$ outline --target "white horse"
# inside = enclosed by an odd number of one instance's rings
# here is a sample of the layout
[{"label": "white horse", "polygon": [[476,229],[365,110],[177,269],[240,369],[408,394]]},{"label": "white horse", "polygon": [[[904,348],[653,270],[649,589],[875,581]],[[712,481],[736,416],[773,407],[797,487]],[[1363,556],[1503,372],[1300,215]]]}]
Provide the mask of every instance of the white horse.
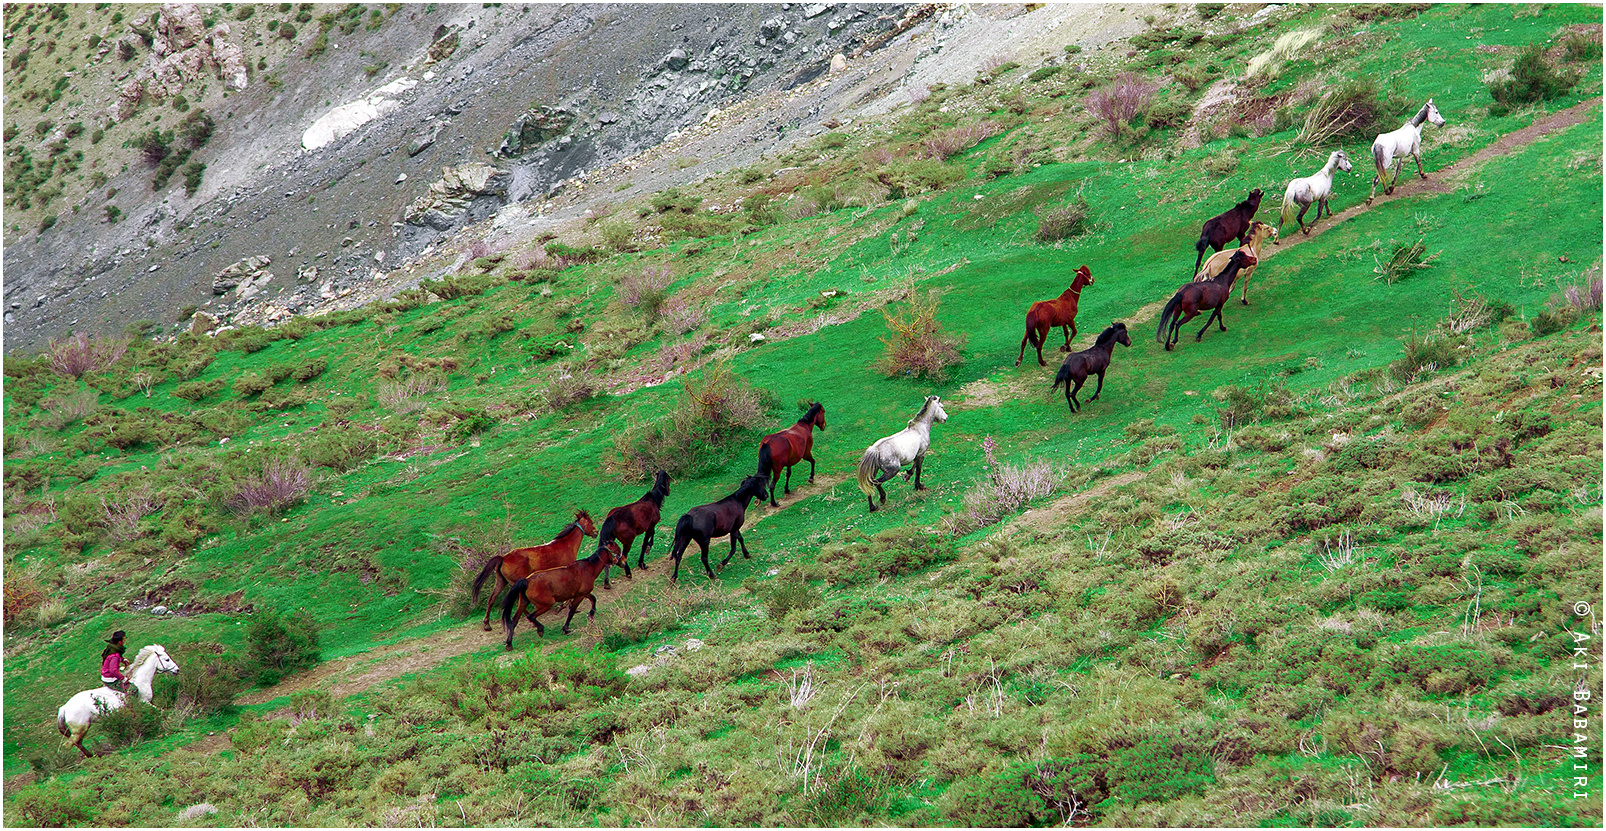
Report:
[{"label": "white horse", "polygon": [[1293,211],[1295,204],[1300,207],[1296,218],[1302,233],[1307,235],[1311,232],[1302,220],[1312,203],[1316,204],[1318,213],[1312,222],[1321,219],[1324,209],[1330,219],[1332,215],[1329,203],[1335,169],[1346,172],[1352,171],[1352,164],[1342,149],[1331,153],[1324,167],[1316,173],[1308,177],[1294,179],[1286,186],[1278,228],[1278,233]]},{"label": "white horse", "polygon": [[[57,720],[58,731],[66,738],[67,746],[76,746],[87,759],[89,755],[82,743],[89,725],[102,715],[123,708],[128,702],[129,696],[125,693],[105,687],[98,687],[78,692],[58,709]],[[143,701],[150,702],[152,698],[152,683],[156,672],[177,674],[179,668],[162,646],[153,644],[141,648],[130,666],[128,677]]]},{"label": "white horse", "polygon": [[1445,122],[1431,98],[1407,123],[1397,130],[1377,136],[1372,145],[1372,152],[1376,168],[1376,172],[1369,197],[1365,204],[1370,205],[1375,197],[1377,185],[1384,180],[1391,166],[1395,167],[1393,180],[1386,185],[1385,194],[1391,194],[1397,181],[1399,170],[1408,155],[1415,159],[1421,179],[1427,180],[1422,166],[1420,134],[1424,121],[1442,127]]},{"label": "white horse", "polygon": [[887,497],[881,484],[899,472],[905,464],[913,463],[913,469],[903,474],[906,481],[913,475],[916,490],[925,490],[920,480],[924,456],[930,444],[930,429],[933,422],[945,422],[947,417],[938,396],[927,396],[921,409],[904,430],[878,440],[865,451],[858,469],[858,485],[868,499],[870,512],[878,509],[871,490],[880,493],[880,502],[883,506]]}]

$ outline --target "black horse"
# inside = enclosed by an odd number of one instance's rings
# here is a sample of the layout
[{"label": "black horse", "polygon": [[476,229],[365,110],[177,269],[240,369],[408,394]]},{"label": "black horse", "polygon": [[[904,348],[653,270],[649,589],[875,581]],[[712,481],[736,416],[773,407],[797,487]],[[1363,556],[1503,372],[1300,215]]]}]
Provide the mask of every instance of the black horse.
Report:
[{"label": "black horse", "polygon": [[744,558],[751,558],[740,532],[747,507],[753,498],[764,499],[768,497],[767,476],[747,476],[734,493],[716,502],[695,507],[687,511],[677,522],[671,554],[676,562],[671,578],[673,583],[677,578],[682,556],[689,543],[695,539],[701,550],[702,561],[710,579],[716,579],[708,558],[709,543],[712,539],[729,534],[731,542],[731,552],[721,564],[721,571],[735,555],[739,544]]},{"label": "black horse", "polygon": [[1131,343],[1124,323],[1116,322],[1099,335],[1094,346],[1067,356],[1058,371],[1051,392],[1063,383],[1068,405],[1072,413],[1079,412],[1081,405],[1075,394],[1082,388],[1089,374],[1096,374],[1098,378],[1097,388],[1089,403],[1098,399],[1101,392],[1105,373],[1110,364],[1114,345],[1118,343],[1130,347]]},{"label": "black horse", "polygon": [[1221,317],[1222,307],[1230,297],[1232,286],[1240,270],[1255,264],[1257,259],[1239,248],[1221,272],[1209,280],[1185,284],[1163,308],[1157,333],[1157,340],[1165,345],[1166,350],[1171,350],[1180,337],[1180,327],[1197,315],[1200,311],[1214,309],[1213,313],[1196,337],[1196,341],[1202,340],[1202,336],[1212,322],[1218,323],[1222,332],[1227,330]]},{"label": "black horse", "polygon": [[1233,208],[1205,222],[1196,245],[1198,256],[1190,277],[1197,274],[1203,261],[1204,251],[1208,247],[1219,253],[1230,240],[1237,239],[1241,246],[1245,243],[1253,217],[1261,202],[1262,190],[1255,187],[1247,197]]},{"label": "black horse", "polygon": [[[642,540],[637,567],[645,569],[645,556],[655,540],[656,526],[660,518],[662,505],[669,492],[669,478],[666,471],[658,470],[652,489],[636,502],[610,509],[600,528],[598,551],[611,541],[617,540],[622,546],[620,561],[627,578],[634,579],[628,561],[630,547],[639,535]],[[608,582],[608,569],[603,571],[604,589],[611,588]]]}]

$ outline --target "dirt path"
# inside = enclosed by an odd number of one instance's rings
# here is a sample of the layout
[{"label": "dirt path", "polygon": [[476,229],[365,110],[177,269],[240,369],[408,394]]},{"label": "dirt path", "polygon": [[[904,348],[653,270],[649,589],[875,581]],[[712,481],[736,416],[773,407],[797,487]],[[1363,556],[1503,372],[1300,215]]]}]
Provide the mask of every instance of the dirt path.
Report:
[{"label": "dirt path", "polygon": [[[459,627],[371,649],[360,654],[326,662],[311,671],[238,700],[243,705],[261,704],[284,695],[310,689],[327,689],[337,700],[410,673],[424,672],[461,655],[487,650],[499,650],[500,632],[484,633],[477,624],[466,622]],[[1535,120],[1532,125],[1502,136],[1489,146],[1433,173],[1427,181],[1403,173],[1393,195],[1378,194],[1374,204],[1430,193],[1449,193],[1456,178],[1495,157],[1506,155],[1560,129],[1583,123],[1602,99],[1595,98]],[[1064,524],[1066,517],[1084,508],[1090,500],[1144,477],[1143,471],[1129,471],[1044,506],[1024,512],[1005,527],[1047,531]],[[746,527],[756,527],[772,514],[806,498],[828,492],[852,475],[817,475],[815,485],[806,484],[806,473],[800,486],[779,499],[782,509],[762,508]],[[1329,228],[1372,208],[1362,201],[1315,227],[1310,235],[1291,234],[1277,247],[1268,246],[1264,259],[1272,258],[1280,251],[1321,236]],[[979,407],[1004,390],[996,382],[980,382],[963,397],[968,405]],[[215,753],[230,746],[225,736],[208,736],[188,746],[190,751]],[[1162,300],[1139,307],[1127,319],[1138,323],[1155,318],[1163,304]],[[614,581],[614,596],[646,590],[648,579]],[[580,627],[565,643],[595,642],[599,636]],[[667,556],[667,540],[654,549]],[[667,569],[648,573],[667,575]]]}]

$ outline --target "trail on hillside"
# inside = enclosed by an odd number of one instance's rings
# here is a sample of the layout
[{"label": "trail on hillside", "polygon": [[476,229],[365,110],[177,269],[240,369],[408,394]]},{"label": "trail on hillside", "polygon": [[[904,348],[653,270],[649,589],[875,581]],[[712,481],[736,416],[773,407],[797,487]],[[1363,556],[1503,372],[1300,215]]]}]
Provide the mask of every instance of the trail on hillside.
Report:
[{"label": "trail on hillside", "polygon": [[[240,698],[241,705],[255,705],[307,689],[325,689],[338,700],[405,675],[428,671],[453,658],[491,648],[499,651],[503,636],[498,626],[490,633],[483,632],[477,618],[447,630],[378,647],[353,656],[332,660],[272,687]],[[1450,180],[1496,157],[1506,155],[1556,131],[1582,123],[1603,100],[1597,97],[1535,120],[1531,125],[1504,135],[1489,146],[1436,171],[1426,180],[1403,173],[1393,195],[1378,193],[1373,205],[1429,193],[1450,193]],[[1028,510],[1004,526],[1013,529],[1049,530],[1064,524],[1065,517],[1082,509],[1089,501],[1115,488],[1140,480],[1146,473],[1130,470],[1040,508]],[[769,516],[809,497],[827,494],[853,474],[819,475],[811,486],[805,482],[782,498],[780,510],[754,505],[745,528],[752,529]],[[1326,230],[1372,209],[1362,200],[1319,224],[1307,235],[1296,232],[1284,237],[1280,246],[1266,246],[1263,259],[1272,259],[1277,252],[1322,236]],[[636,580],[615,579],[611,593],[598,589],[599,600],[606,601],[645,590],[667,579],[668,568],[639,572]],[[593,647],[601,638],[601,629],[577,614],[573,635],[554,637],[540,647],[549,651],[567,643]],[[219,752],[229,745],[223,737],[203,737],[185,748],[193,752]],[[1154,319],[1164,304],[1163,300],[1140,306],[1127,319],[1134,324]],[[672,533],[662,536],[655,547],[654,566],[666,563]],[[966,399],[982,404],[998,382],[988,381],[976,387]],[[523,656],[523,650],[513,650],[508,657]]]}]

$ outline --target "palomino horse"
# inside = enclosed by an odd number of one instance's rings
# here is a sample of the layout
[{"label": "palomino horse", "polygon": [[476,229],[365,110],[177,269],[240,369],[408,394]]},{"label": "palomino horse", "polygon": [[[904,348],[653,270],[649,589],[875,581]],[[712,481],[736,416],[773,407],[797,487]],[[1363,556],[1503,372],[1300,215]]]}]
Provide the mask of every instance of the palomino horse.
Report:
[{"label": "palomino horse", "polygon": [[786,478],[784,493],[789,494],[790,471],[794,465],[803,460],[810,461],[809,483],[814,483],[815,461],[812,455],[812,427],[827,429],[822,403],[814,402],[795,424],[784,430],[767,436],[762,440],[759,455],[757,476],[772,476],[769,485],[770,505],[778,508],[773,488],[781,479],[781,469],[785,468]]},{"label": "palomino horse", "polygon": [[1198,255],[1193,273],[1197,274],[1203,261],[1206,246],[1219,253],[1231,239],[1237,239],[1241,245],[1245,242],[1251,221],[1260,204],[1262,197],[1262,189],[1256,188],[1251,190],[1247,198],[1228,210],[1206,221],[1202,227],[1196,246]]},{"label": "palomino horse", "polygon": [[[82,744],[89,725],[102,715],[123,708],[128,703],[129,694],[104,687],[98,687],[78,692],[57,710],[57,729],[66,739],[66,746],[76,746],[86,759],[90,755]],[[153,696],[152,683],[156,672],[175,674],[180,670],[162,646],[151,644],[140,649],[130,666],[128,676],[140,699],[150,703]]]},{"label": "palomino horse", "polygon": [[588,618],[594,619],[596,600],[593,593],[596,577],[610,565],[621,562],[623,558],[617,543],[609,543],[589,557],[563,566],[534,572],[514,583],[504,598],[501,620],[507,635],[505,646],[510,649],[517,620],[516,605],[521,613],[529,607],[527,618],[537,629],[538,637],[544,637],[544,628],[537,618],[561,602],[569,601],[569,613],[563,626],[563,634],[569,634],[572,619],[582,599],[591,600]]},{"label": "palomino horse", "polygon": [[[666,471],[660,470],[656,473],[653,487],[639,501],[610,509],[600,529],[599,550],[610,541],[617,540],[622,545],[621,562],[627,578],[634,579],[627,561],[630,548],[638,536],[642,538],[638,567],[645,569],[645,556],[655,540],[656,526],[660,518],[662,505],[669,492],[669,478]],[[608,568],[603,572],[604,588],[608,588]]]},{"label": "palomino horse", "polygon": [[1256,259],[1241,249],[1234,252],[1227,268],[1210,281],[1188,283],[1181,288],[1163,309],[1156,337],[1169,352],[1178,340],[1181,326],[1196,316],[1202,310],[1215,309],[1196,338],[1199,342],[1212,321],[1217,322],[1222,332],[1226,330],[1221,314],[1222,307],[1230,297],[1232,284],[1241,268],[1255,264]]},{"label": "palomino horse", "polygon": [[505,586],[533,572],[568,564],[576,560],[582,536],[597,536],[597,530],[589,514],[583,509],[575,512],[575,520],[564,528],[551,542],[539,546],[513,549],[505,554],[491,557],[472,584],[472,598],[476,604],[483,584],[494,573],[496,577],[496,588],[490,593],[483,627],[485,631],[491,631],[489,620],[497,596]]},{"label": "palomino horse", "polygon": [[1050,392],[1064,384],[1068,406],[1073,413],[1079,412],[1081,404],[1075,395],[1082,387],[1089,374],[1096,374],[1098,378],[1097,388],[1089,403],[1098,399],[1101,392],[1105,373],[1110,364],[1114,345],[1118,343],[1130,347],[1131,343],[1124,323],[1116,322],[1099,335],[1093,347],[1068,355],[1059,370]]},{"label": "palomino horse", "polygon": [[865,451],[858,468],[858,485],[867,498],[870,512],[878,509],[871,489],[880,494],[880,504],[885,505],[886,495],[882,484],[912,462],[912,470],[903,473],[906,482],[913,474],[915,490],[925,490],[920,480],[924,456],[929,447],[932,422],[945,422],[947,417],[938,396],[927,396],[921,409],[904,430],[878,440]]},{"label": "palomino horse", "polygon": [[[1260,249],[1266,239],[1270,238],[1275,243],[1279,235],[1278,230],[1263,222],[1257,220],[1252,222],[1246,242],[1236,250],[1217,252],[1204,262],[1203,266],[1193,280],[1197,282],[1209,281],[1226,268],[1233,254],[1241,250],[1258,259]],[[1247,287],[1249,279],[1257,268],[1257,263],[1242,268],[1238,278],[1243,284],[1241,302],[1247,306]]]},{"label": "palomino horse", "polygon": [[1297,219],[1302,233],[1308,235],[1310,228],[1302,220],[1312,203],[1316,204],[1318,212],[1313,222],[1320,219],[1324,210],[1330,219],[1332,215],[1329,203],[1335,169],[1344,172],[1352,171],[1352,164],[1342,149],[1331,153],[1325,166],[1310,176],[1291,180],[1286,188],[1277,231],[1283,226],[1297,205],[1299,209]]},{"label": "palomino horse", "polygon": [[1401,167],[1406,156],[1414,158],[1418,167],[1419,176],[1426,181],[1422,165],[1420,130],[1425,121],[1442,127],[1446,123],[1431,99],[1405,124],[1397,130],[1377,136],[1372,145],[1372,150],[1376,171],[1370,194],[1365,204],[1370,205],[1375,197],[1377,185],[1384,180],[1391,165],[1395,168],[1393,180],[1386,185],[1385,194],[1392,194]]},{"label": "palomino horse", "polygon": [[740,544],[742,556],[751,559],[740,530],[745,518],[745,512],[752,498],[765,499],[769,495],[766,486],[768,476],[754,475],[746,477],[736,491],[716,502],[695,507],[686,512],[677,522],[671,553],[676,563],[671,579],[676,582],[682,557],[690,542],[696,541],[701,550],[702,561],[710,579],[716,579],[708,558],[709,543],[712,539],[729,534],[731,551],[721,564],[721,571],[733,559]]},{"label": "palomino horse", "polygon": [[1072,285],[1054,300],[1034,302],[1029,308],[1026,318],[1025,331],[1016,365],[1020,365],[1024,357],[1024,351],[1028,342],[1036,348],[1040,365],[1047,366],[1041,351],[1049,332],[1056,326],[1061,327],[1065,337],[1065,349],[1069,350],[1071,338],[1076,334],[1075,321],[1080,293],[1085,287],[1094,283],[1088,266],[1082,265],[1077,269]]}]

